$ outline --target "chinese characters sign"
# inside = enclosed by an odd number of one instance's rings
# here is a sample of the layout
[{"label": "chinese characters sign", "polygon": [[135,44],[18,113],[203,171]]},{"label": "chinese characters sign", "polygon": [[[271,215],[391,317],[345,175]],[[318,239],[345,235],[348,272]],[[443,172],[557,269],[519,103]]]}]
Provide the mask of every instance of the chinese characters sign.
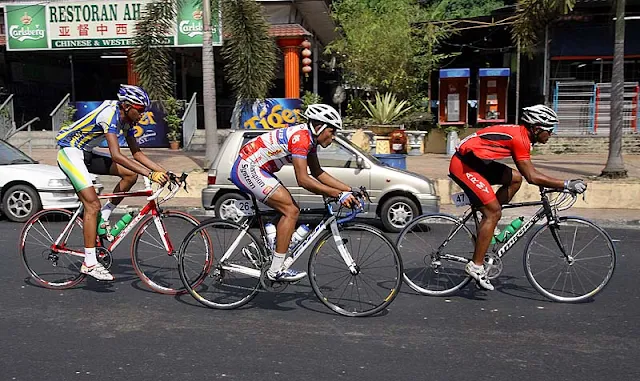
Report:
[{"label": "chinese characters sign", "polygon": [[[152,0],[124,1],[103,1],[66,2],[52,2],[45,5],[36,4],[30,5],[5,5],[5,23],[7,30],[7,50],[106,48],[112,47],[123,48],[132,47],[136,22],[142,18],[146,5]],[[203,39],[203,16],[200,3],[196,0],[184,0],[178,12],[178,16],[174,27],[158,44],[172,46],[201,46]],[[216,26],[212,27],[214,45],[221,45],[220,13],[216,10],[212,18],[218,21]]]}]

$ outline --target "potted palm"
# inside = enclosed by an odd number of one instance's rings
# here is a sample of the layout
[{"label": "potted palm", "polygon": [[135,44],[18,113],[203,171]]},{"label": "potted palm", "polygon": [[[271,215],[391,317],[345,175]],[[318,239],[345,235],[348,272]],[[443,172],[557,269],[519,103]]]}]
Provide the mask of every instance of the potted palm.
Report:
[{"label": "potted palm", "polygon": [[164,105],[165,115],[164,119],[167,125],[167,137],[169,141],[170,149],[175,150],[179,149],[182,129],[182,119],[177,115],[182,108],[182,107],[179,101],[172,97],[166,101]]}]

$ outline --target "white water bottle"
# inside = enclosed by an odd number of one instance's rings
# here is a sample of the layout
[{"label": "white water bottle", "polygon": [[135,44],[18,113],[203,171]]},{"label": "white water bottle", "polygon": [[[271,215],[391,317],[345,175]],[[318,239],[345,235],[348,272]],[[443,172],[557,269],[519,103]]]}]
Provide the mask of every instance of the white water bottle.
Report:
[{"label": "white water bottle", "polygon": [[275,249],[276,229],[275,225],[271,223],[266,223],[268,224],[265,224],[266,237],[267,239],[268,249],[273,251]]},{"label": "white water bottle", "polygon": [[304,239],[309,232],[309,226],[306,224],[301,224],[296,230],[293,234],[291,240],[290,247],[289,245],[289,250],[292,250],[300,241]]}]

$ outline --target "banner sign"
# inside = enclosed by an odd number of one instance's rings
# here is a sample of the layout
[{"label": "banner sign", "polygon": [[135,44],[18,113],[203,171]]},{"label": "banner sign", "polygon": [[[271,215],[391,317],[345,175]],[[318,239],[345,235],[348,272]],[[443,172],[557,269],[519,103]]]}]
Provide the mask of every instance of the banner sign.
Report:
[{"label": "banner sign", "polygon": [[[107,48],[126,48],[133,47],[136,22],[142,18],[145,6],[153,0],[133,0],[111,1],[96,0],[77,2],[58,2],[12,5],[4,4],[7,45],[7,50],[29,50]],[[200,0],[184,0],[181,7],[177,11],[177,18],[173,27],[164,38],[157,42],[160,45],[183,47],[194,46],[202,46],[203,38],[203,14]],[[217,20],[217,25],[212,25],[213,46],[222,46],[221,27],[221,14],[217,8],[211,20]]]},{"label": "banner sign", "polygon": [[241,115],[241,128],[248,129],[270,129],[288,127],[300,123],[303,119],[301,116],[301,100],[293,98],[268,98],[263,100],[257,100],[252,103],[248,103],[242,108]]},{"label": "banner sign", "polygon": [[[168,140],[166,136],[167,132],[167,126],[164,120],[165,114],[153,101],[150,109],[145,112],[138,124],[134,127],[136,139],[141,147],[169,147]],[[74,120],[78,120],[97,108],[104,102],[101,101],[79,101],[72,104],[77,110],[74,116]],[[118,139],[121,147],[128,147],[124,135],[121,130],[118,135]],[[108,147],[106,140],[99,145],[102,147]]]}]

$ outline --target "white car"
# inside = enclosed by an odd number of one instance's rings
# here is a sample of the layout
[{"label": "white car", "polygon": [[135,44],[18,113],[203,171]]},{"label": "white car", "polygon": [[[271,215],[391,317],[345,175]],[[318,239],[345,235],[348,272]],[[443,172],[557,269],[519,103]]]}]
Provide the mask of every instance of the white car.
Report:
[{"label": "white car", "polygon": [[[56,166],[40,164],[18,149],[4,141],[0,139],[0,195],[2,212],[9,220],[17,222],[25,222],[34,214],[42,209],[60,208],[71,209],[79,207],[80,203],[70,182],[62,171]],[[99,192],[102,188],[101,184],[97,184],[97,177],[93,175],[93,182]]]}]

